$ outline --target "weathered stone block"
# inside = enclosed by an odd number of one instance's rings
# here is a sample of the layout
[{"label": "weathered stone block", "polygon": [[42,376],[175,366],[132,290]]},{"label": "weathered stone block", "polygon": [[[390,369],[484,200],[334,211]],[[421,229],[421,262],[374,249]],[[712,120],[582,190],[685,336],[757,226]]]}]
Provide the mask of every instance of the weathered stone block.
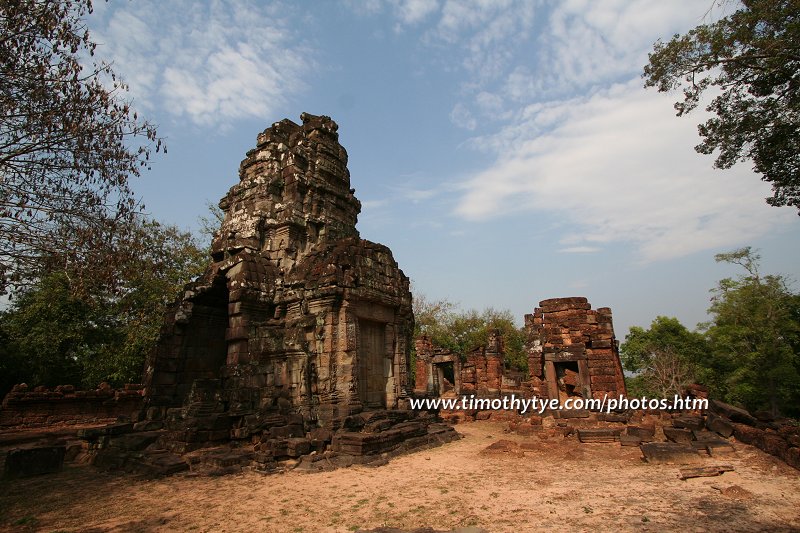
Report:
[{"label": "weathered stone block", "polygon": [[62,445],[40,446],[13,449],[7,452],[4,467],[4,477],[11,479],[56,472],[60,471],[63,465],[66,448],[62,443]]},{"label": "weathered stone block", "polygon": [[627,426],[626,431],[627,435],[635,436],[640,439],[641,442],[649,442],[653,440],[655,436],[655,428],[651,426]]},{"label": "weathered stone block", "polygon": [[800,447],[793,447],[788,449],[785,456],[785,460],[787,464],[797,469],[800,469]]},{"label": "weathered stone block", "polygon": [[163,433],[159,431],[149,431],[147,432],[139,432],[127,434],[111,438],[108,443],[108,446],[127,451],[137,451],[145,449],[148,446],[156,441]]},{"label": "weathered stone block", "polygon": [[751,425],[755,425],[758,420],[745,410],[717,400],[711,399],[709,402],[709,410],[714,413],[726,418],[731,421]]},{"label": "weathered stone block", "polygon": [[669,441],[677,443],[681,443],[686,444],[691,443],[694,438],[692,430],[685,428],[676,428],[664,427],[663,430],[665,436]]},{"label": "weathered stone block", "polygon": [[623,431],[622,428],[579,428],[577,431],[579,441],[583,443],[596,442],[616,442],[620,440],[620,435]]},{"label": "weathered stone block", "polygon": [[719,436],[717,433],[705,430],[693,430],[692,435],[693,433],[693,440],[704,442],[716,441],[719,440]]},{"label": "weathered stone block", "polygon": [[702,462],[702,458],[690,445],[669,442],[667,443],[647,443],[640,446],[644,457],[649,463],[660,464],[693,464]]},{"label": "weathered stone block", "polygon": [[683,428],[691,430],[701,430],[704,428],[705,424],[703,417],[695,415],[683,415],[673,419],[672,423],[674,428]]},{"label": "weathered stone block", "polygon": [[286,449],[288,457],[298,457],[302,455],[308,454],[311,450],[311,443],[308,439],[302,438],[288,438],[287,441],[287,445]]},{"label": "weathered stone block", "polygon": [[725,440],[715,440],[711,441],[707,441],[703,442],[708,453],[712,457],[724,455],[729,455],[735,453],[735,449],[733,445],[729,442]]},{"label": "weathered stone block", "polygon": [[734,436],[737,440],[746,444],[750,444],[760,448],[763,447],[763,443],[764,431],[760,429],[741,423],[733,423],[734,431]]},{"label": "weathered stone block", "polygon": [[734,432],[734,427],[729,421],[712,413],[709,413],[705,421],[706,426],[709,430],[713,431],[726,438],[730,437]]},{"label": "weathered stone block", "polygon": [[642,442],[639,436],[635,435],[624,434],[620,434],[619,439],[621,446],[639,446]]},{"label": "weathered stone block", "polygon": [[777,434],[773,433],[764,433],[762,440],[762,444],[761,448],[766,452],[782,459],[786,457],[789,447],[789,443],[784,438]]},{"label": "weathered stone block", "polygon": [[271,427],[269,430],[269,434],[271,438],[280,438],[303,437],[305,433],[302,426],[296,425],[289,425],[285,426]]}]

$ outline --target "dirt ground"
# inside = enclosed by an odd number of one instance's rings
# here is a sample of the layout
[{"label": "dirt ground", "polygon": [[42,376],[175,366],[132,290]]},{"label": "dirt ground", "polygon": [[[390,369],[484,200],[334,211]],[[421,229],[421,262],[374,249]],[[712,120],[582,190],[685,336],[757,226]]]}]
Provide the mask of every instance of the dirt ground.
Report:
[{"label": "dirt ground", "polygon": [[[0,483],[0,529],[9,531],[132,532],[200,531],[341,532],[382,527],[451,529],[476,525],[493,533],[541,530],[598,531],[800,531],[800,472],[750,446],[736,443],[736,455],[706,459],[706,464],[731,464],[736,470],[714,478],[678,479],[678,466],[644,464],[639,449],[610,444],[580,444],[574,438],[523,436],[504,433],[503,425],[487,421],[456,425],[464,439],[443,446],[399,457],[380,467],[357,466],[324,473],[305,474],[294,472],[266,476],[253,472],[217,477],[182,475],[152,481],[98,472],[88,466],[68,465],[58,474]],[[482,452],[491,444],[504,439],[513,442],[498,453]]]}]

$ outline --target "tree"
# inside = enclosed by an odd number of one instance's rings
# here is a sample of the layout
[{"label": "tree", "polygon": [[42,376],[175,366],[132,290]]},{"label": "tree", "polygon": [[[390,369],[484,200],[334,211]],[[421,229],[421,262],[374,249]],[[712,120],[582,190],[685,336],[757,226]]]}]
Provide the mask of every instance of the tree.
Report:
[{"label": "tree", "polygon": [[713,316],[711,322],[706,325],[708,338],[713,349],[715,369],[721,377],[718,387],[725,400],[742,405],[751,410],[768,409],[774,414],[800,415],[800,299],[800,295],[793,293],[782,276],[776,275],[762,276],[759,272],[759,256],[748,247],[715,256],[716,261],[740,265],[746,273],[736,279],[727,278],[720,281],[715,289],[709,313]]},{"label": "tree", "polygon": [[167,306],[174,301],[185,284],[201,274],[209,262],[207,251],[192,234],[153,220],[142,220],[124,227],[120,234],[121,245],[116,248],[115,253],[121,256],[117,284],[110,290],[101,285],[94,288],[95,300],[103,316],[113,318],[114,327],[121,337],[113,350],[107,350],[88,367],[84,371],[84,379],[93,384],[105,381],[120,383],[140,380],[142,375],[142,365],[147,354],[156,342]]},{"label": "tree", "polygon": [[93,10],[91,0],[0,0],[0,292],[12,285],[35,280],[43,268],[52,270],[54,264],[76,277],[70,286],[79,287],[77,281],[112,275],[117,259],[110,254],[99,260],[96,251],[103,248],[119,227],[131,222],[138,207],[127,181],[147,165],[153,149],[157,152],[163,147],[153,124],[140,120],[124,96],[128,87],[117,78],[109,64],[92,60],[95,48],[82,17]]},{"label": "tree", "polygon": [[14,300],[12,310],[4,314],[0,323],[7,342],[6,346],[8,353],[3,356],[15,356],[12,360],[4,359],[4,366],[15,375],[14,383],[3,383],[7,388],[18,382],[25,382],[31,385],[81,384],[82,380],[83,366],[88,361],[96,359],[108,344],[116,344],[112,329],[106,317],[95,312],[91,303],[76,297],[71,292],[67,276],[62,273],[55,273],[44,277]]},{"label": "tree", "polygon": [[225,218],[225,213],[218,205],[206,200],[206,214],[202,215],[197,219],[200,227],[199,232],[202,239],[207,245],[209,249]]},{"label": "tree", "polygon": [[636,326],[632,327],[620,348],[621,359],[625,369],[632,372],[638,372],[637,376],[628,379],[630,394],[635,396],[650,395],[665,397],[683,393],[687,385],[704,375],[704,362],[708,356],[708,347],[702,334],[690,331],[675,318],[659,316],[651,324],[649,330]]},{"label": "tree", "polygon": [[0,337],[5,341],[0,350],[0,368],[3,372],[0,393],[4,393],[12,384],[24,381],[31,385],[73,384],[91,388],[104,381],[117,385],[141,380],[144,357],[154,345],[168,304],[174,301],[185,284],[202,272],[208,261],[206,252],[190,234],[151,220],[143,220],[124,227],[118,234],[126,244],[124,257],[117,271],[113,288],[104,283],[88,283],[82,291],[74,291],[69,273],[56,270],[41,277],[37,282],[22,289],[9,310],[0,315]]},{"label": "tree", "polygon": [[503,339],[505,348],[505,366],[519,370],[527,370],[527,354],[524,347],[525,339],[524,332],[514,324],[513,316],[509,310],[499,311],[489,307],[480,312],[476,310],[460,311],[455,304],[446,299],[431,302],[423,295],[415,293],[413,302],[415,321],[415,337],[423,334],[428,335],[436,346],[447,349],[464,356],[473,349],[487,344],[492,330],[499,330]]},{"label": "tree", "polygon": [[[645,87],[657,87],[661,93],[683,87],[683,99],[675,104],[678,116],[683,116],[696,108],[707,89],[715,95],[705,109],[714,115],[698,127],[702,142],[694,148],[700,153],[709,155],[719,150],[714,167],[726,169],[741,161],[751,160],[754,171],[762,175],[762,180],[772,183],[773,195],[766,202],[774,206],[794,206],[800,209],[800,0],[742,0],[738,10],[714,23],[700,25],[684,35],[676,35],[667,43],[657,42],[644,69]],[[722,0],[717,3],[721,6],[730,2]]]}]

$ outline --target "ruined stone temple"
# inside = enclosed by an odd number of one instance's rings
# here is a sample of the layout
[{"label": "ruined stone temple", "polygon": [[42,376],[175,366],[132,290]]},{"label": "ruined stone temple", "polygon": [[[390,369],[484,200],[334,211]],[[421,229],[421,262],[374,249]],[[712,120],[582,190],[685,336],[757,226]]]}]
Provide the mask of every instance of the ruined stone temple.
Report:
[{"label": "ruined stone temple", "polygon": [[355,225],[361,206],[351,189],[346,150],[338,143],[337,124],[328,117],[303,114],[299,125],[285,118],[258,135],[256,148],[249,151],[239,169],[240,180],[219,203],[226,216],[212,244],[212,263],[200,280],[189,285],[179,305],[169,314],[157,348],[146,366],[145,420],[166,420],[168,428],[187,428],[187,421],[223,413],[224,422],[193,425],[202,435],[175,437],[186,442],[227,439],[229,434],[241,438],[280,427],[271,436],[304,437],[311,428],[340,429],[348,416],[365,411],[406,408],[409,357],[413,322],[409,282],[387,247],[361,239]]},{"label": "ruined stone temple", "polygon": [[593,309],[585,297],[543,299],[533,313],[525,316],[526,348],[528,355],[529,380],[521,380],[503,368],[504,351],[502,339],[497,332],[490,335],[487,346],[478,347],[463,356],[437,347],[425,336],[416,340],[415,391],[420,394],[438,396],[451,392],[458,394],[476,393],[480,396],[492,397],[515,392],[547,398],[564,400],[569,397],[601,398],[605,395],[612,397],[626,394],[624,377],[612,323],[612,314],[609,308]]},{"label": "ruined stone temple", "polygon": [[415,370],[415,390],[419,395],[438,396],[452,392],[457,395],[474,393],[483,397],[496,397],[505,390],[519,389],[519,382],[510,383],[505,377],[503,365],[504,355],[503,338],[496,329],[489,336],[489,341],[486,346],[477,346],[462,358],[460,354],[436,346],[428,336],[423,335],[415,340],[416,353]]},{"label": "ruined stone temple", "polygon": [[527,335],[528,364],[532,382],[541,396],[562,399],[571,396],[590,398],[615,397],[626,394],[623,370],[620,362],[618,346],[614,333],[611,308],[603,307],[593,310],[585,297],[543,299],[533,313],[525,316],[525,328]]}]

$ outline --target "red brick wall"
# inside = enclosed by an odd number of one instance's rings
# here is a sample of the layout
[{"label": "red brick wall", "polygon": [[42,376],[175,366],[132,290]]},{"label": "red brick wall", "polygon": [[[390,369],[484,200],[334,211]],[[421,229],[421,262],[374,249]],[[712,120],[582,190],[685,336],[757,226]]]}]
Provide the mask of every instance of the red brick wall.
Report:
[{"label": "red brick wall", "polygon": [[40,386],[30,392],[25,385],[17,385],[5,398],[0,409],[0,429],[30,427],[43,427],[64,424],[79,424],[114,420],[119,416],[130,416],[139,411],[142,405],[142,393],[141,386],[129,385],[122,389],[117,390],[104,386],[96,390],[77,391],[71,386],[60,386],[51,391]]}]

